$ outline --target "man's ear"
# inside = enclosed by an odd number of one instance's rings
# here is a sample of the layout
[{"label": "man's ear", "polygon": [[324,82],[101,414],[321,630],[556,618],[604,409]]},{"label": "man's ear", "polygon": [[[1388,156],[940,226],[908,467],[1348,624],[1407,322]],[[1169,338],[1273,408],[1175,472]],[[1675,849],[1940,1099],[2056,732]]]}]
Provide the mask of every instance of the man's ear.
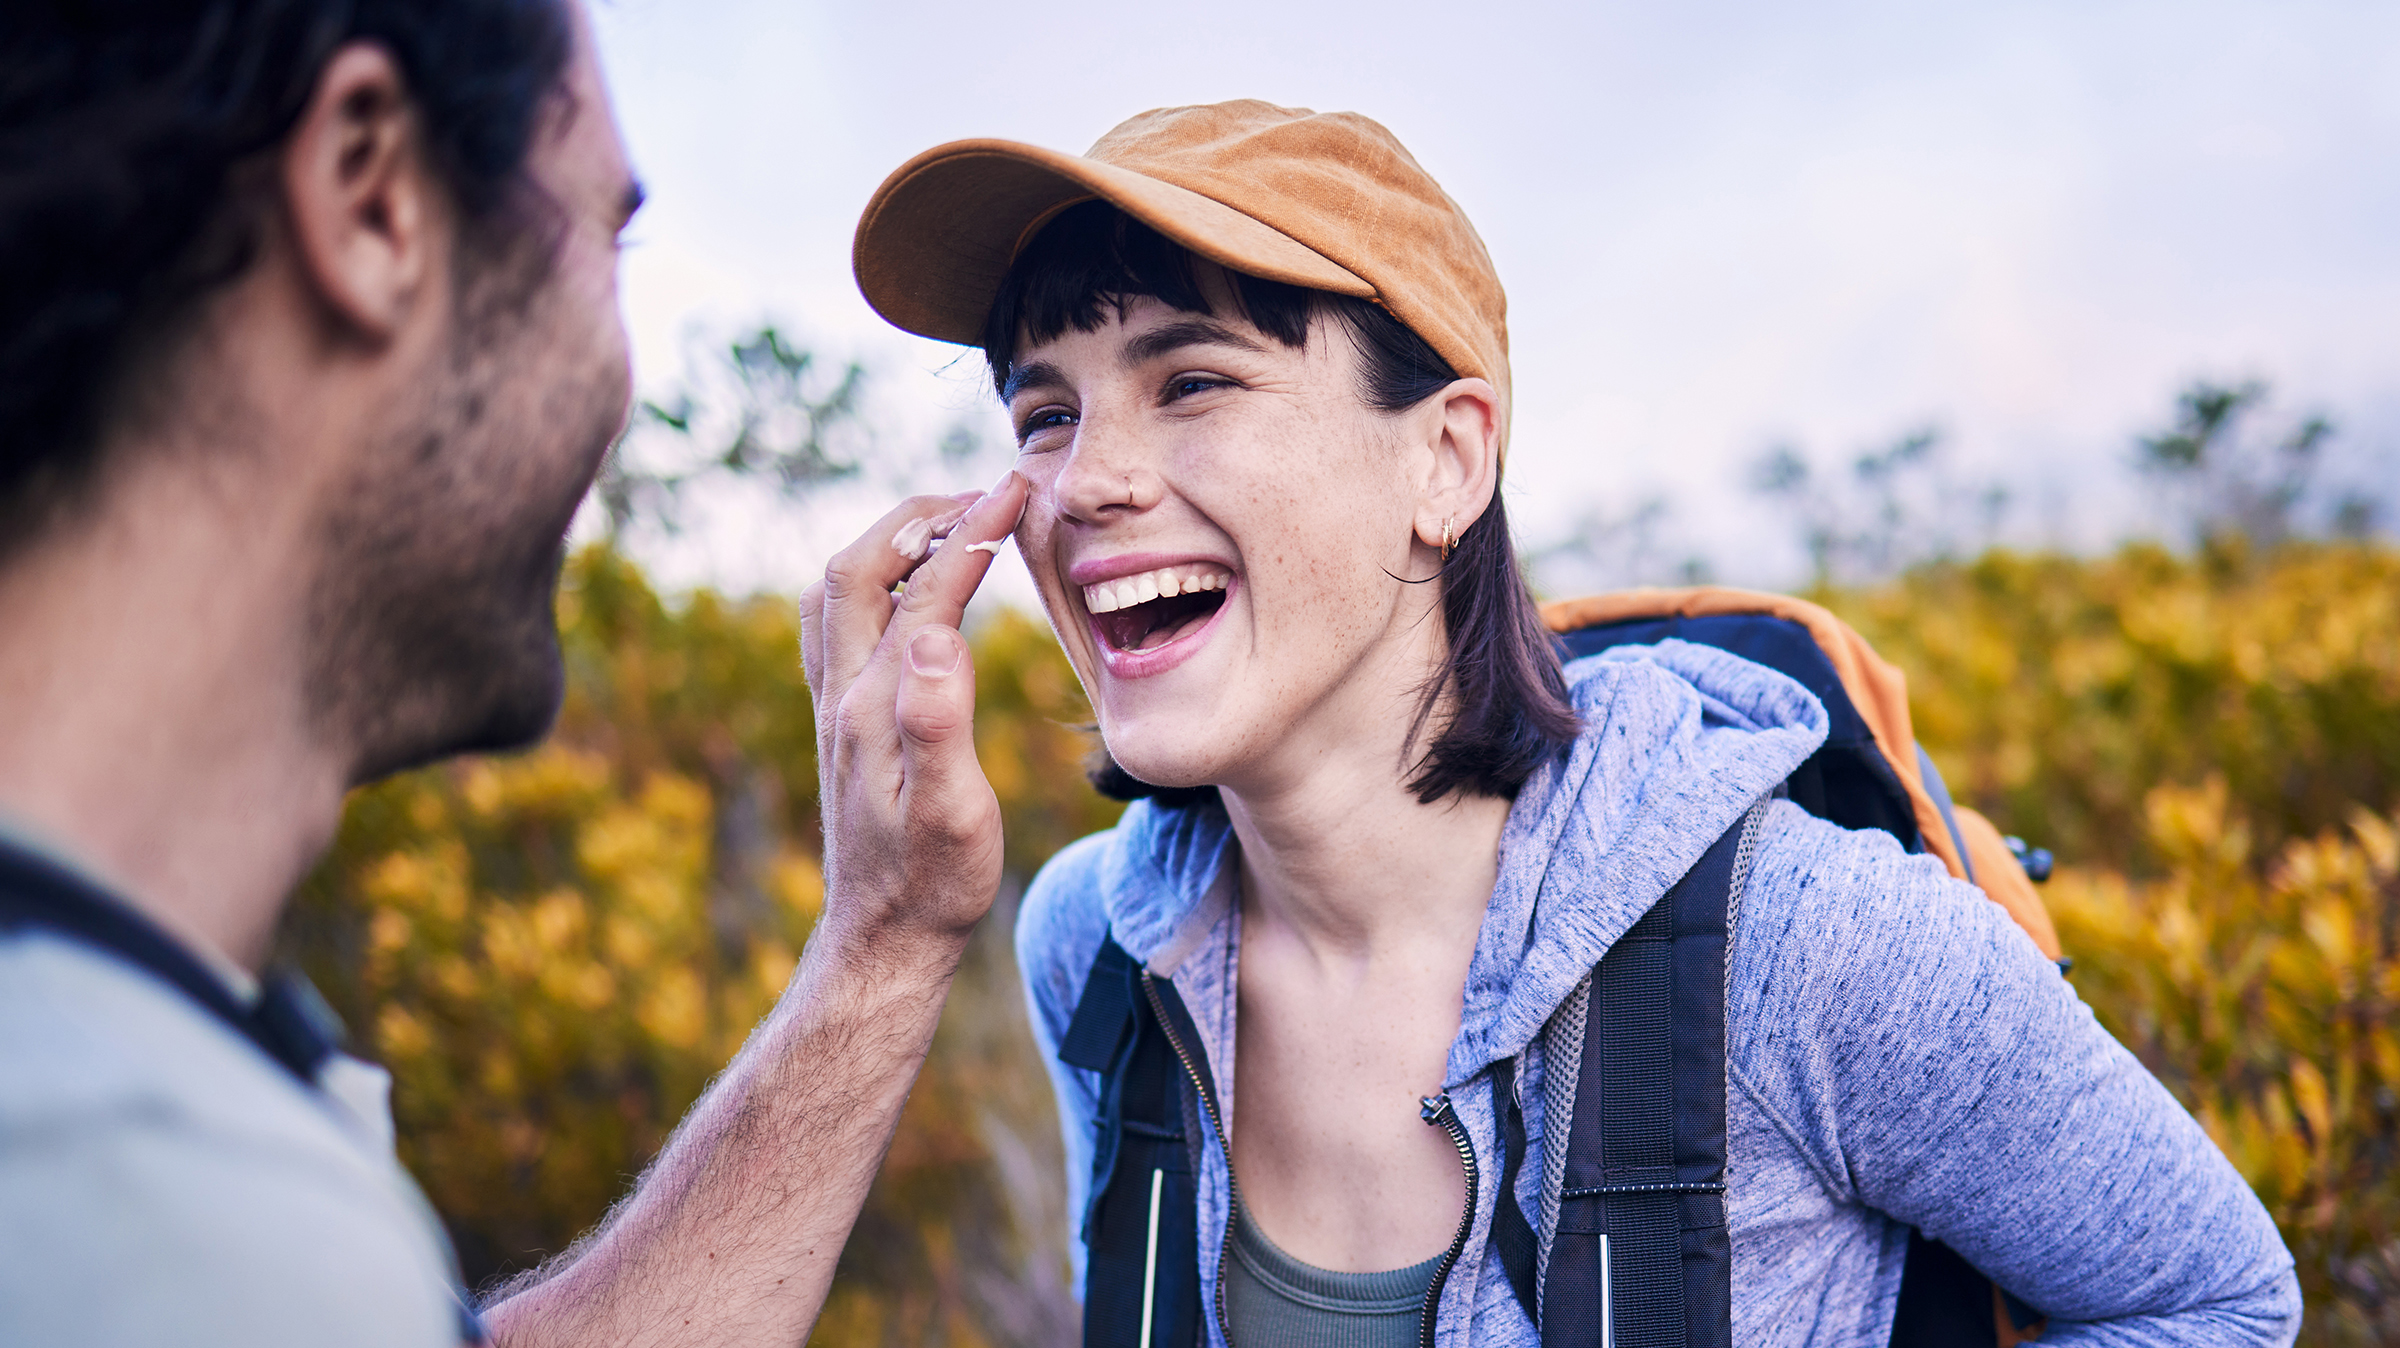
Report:
[{"label": "man's ear", "polygon": [[1418,538],[1429,547],[1443,547],[1445,531],[1453,544],[1488,507],[1494,497],[1500,470],[1501,430],[1498,395],[1492,385],[1479,377],[1455,381],[1424,410],[1430,414],[1423,424],[1427,452],[1420,460],[1420,502],[1415,527]]},{"label": "man's ear", "polygon": [[388,52],[370,43],[351,43],[332,56],[282,153],[281,182],[294,245],[304,274],[322,302],[345,323],[376,342],[390,339],[423,297],[428,278],[437,274],[433,252],[446,221],[427,170],[416,116],[403,77]]}]

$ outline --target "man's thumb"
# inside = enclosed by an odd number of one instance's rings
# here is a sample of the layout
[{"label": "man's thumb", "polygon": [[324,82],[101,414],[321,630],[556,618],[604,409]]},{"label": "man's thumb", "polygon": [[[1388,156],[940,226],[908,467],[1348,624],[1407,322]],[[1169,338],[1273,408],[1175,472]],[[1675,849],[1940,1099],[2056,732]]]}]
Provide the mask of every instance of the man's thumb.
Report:
[{"label": "man's thumb", "polygon": [[905,669],[899,684],[896,710],[903,746],[904,774],[913,786],[939,785],[959,773],[974,771],[973,727],[974,673],[964,638],[952,628],[937,625],[923,628],[911,637],[906,652]]}]

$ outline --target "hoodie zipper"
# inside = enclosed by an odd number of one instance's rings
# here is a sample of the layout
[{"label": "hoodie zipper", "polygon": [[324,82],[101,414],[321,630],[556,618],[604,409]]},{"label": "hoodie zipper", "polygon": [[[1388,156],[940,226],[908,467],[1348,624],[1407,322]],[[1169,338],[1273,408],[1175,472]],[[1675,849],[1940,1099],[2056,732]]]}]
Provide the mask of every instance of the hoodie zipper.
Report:
[{"label": "hoodie zipper", "polygon": [[1442,1291],[1471,1234],[1479,1188],[1479,1163],[1466,1128],[1458,1117],[1448,1093],[1421,1099],[1421,1119],[1427,1124],[1444,1128],[1462,1161],[1465,1180],[1465,1198],[1459,1226],[1453,1240],[1437,1266],[1427,1290],[1420,1317],[1420,1348],[1435,1348],[1437,1312]]},{"label": "hoodie zipper", "polygon": [[1229,1348],[1232,1343],[1226,1300],[1224,1269],[1232,1257],[1231,1248],[1234,1230],[1233,1214],[1239,1210],[1238,1183],[1233,1176],[1230,1143],[1218,1114],[1213,1094],[1204,1082],[1194,1058],[1181,1039],[1169,1018],[1150,971],[1144,967],[1140,972],[1142,986],[1155,1018],[1193,1086],[1225,1158],[1232,1205],[1228,1212],[1220,1255],[1220,1273],[1215,1283],[1212,1310],[1219,1333]]},{"label": "hoodie zipper", "polygon": [[[1467,1131],[1447,1093],[1421,1099],[1421,1120],[1444,1129],[1461,1159],[1465,1178],[1465,1196],[1459,1227],[1434,1272],[1420,1313],[1420,1343],[1423,1348],[1434,1348],[1437,1308],[1448,1277],[1459,1259],[1471,1234],[1479,1185],[1479,1163]],[[1203,1081],[1194,1058],[1169,1019],[1151,973],[1145,967],[1140,975],[1145,996],[1161,1029],[1192,1084],[1226,1160],[1230,1205],[1220,1250],[1219,1276],[1215,1281],[1212,1310],[1220,1336],[1230,1348],[1232,1342],[1226,1300],[1225,1266],[1232,1257],[1233,1213],[1239,1210],[1239,1189],[1231,1164],[1231,1150],[1212,1093]]]}]

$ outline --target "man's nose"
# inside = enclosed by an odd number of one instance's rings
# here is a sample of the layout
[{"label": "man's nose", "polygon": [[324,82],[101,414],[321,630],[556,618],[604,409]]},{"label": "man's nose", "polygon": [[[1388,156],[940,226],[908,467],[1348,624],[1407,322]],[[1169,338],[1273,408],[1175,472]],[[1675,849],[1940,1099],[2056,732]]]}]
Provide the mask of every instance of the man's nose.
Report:
[{"label": "man's nose", "polygon": [[1114,517],[1138,514],[1155,506],[1163,495],[1163,479],[1157,467],[1158,447],[1122,417],[1086,414],[1053,487],[1058,512],[1083,523],[1103,523]]}]

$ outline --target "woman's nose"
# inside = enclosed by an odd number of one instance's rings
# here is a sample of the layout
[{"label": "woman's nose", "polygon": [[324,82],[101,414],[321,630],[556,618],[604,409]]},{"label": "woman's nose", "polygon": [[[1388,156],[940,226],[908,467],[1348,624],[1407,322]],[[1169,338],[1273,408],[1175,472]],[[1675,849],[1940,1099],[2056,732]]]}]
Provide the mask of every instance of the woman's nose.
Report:
[{"label": "woman's nose", "polygon": [[1053,488],[1058,513],[1086,523],[1099,523],[1116,516],[1138,514],[1156,505],[1163,495],[1163,479],[1155,466],[1155,452],[1138,434],[1109,418],[1088,416],[1080,426]]}]

